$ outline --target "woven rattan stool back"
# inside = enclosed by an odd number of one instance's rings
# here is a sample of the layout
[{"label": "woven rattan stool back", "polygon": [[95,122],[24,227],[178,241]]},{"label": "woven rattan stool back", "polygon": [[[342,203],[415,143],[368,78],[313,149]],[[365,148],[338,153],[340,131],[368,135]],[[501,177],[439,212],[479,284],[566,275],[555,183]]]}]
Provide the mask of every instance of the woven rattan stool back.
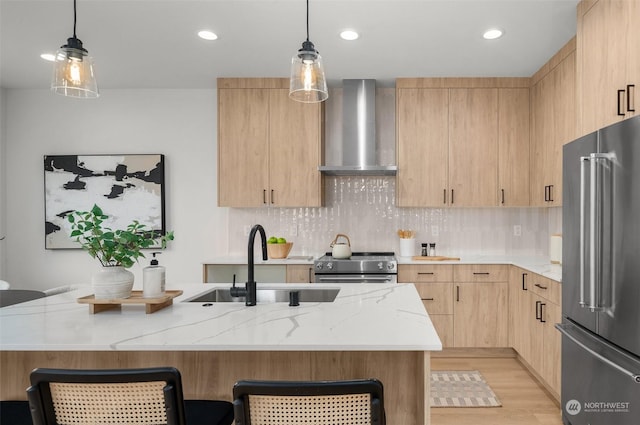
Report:
[{"label": "woven rattan stool back", "polygon": [[380,381],[373,379],[369,380],[302,382],[280,381],[239,381],[234,387],[234,404],[236,425],[385,425],[382,388]]},{"label": "woven rattan stool back", "polygon": [[87,425],[91,424],[110,425],[185,425],[181,385],[179,372],[173,368],[153,368],[151,369],[105,370],[80,370],[36,369],[31,374],[31,386],[27,391],[34,425]]}]

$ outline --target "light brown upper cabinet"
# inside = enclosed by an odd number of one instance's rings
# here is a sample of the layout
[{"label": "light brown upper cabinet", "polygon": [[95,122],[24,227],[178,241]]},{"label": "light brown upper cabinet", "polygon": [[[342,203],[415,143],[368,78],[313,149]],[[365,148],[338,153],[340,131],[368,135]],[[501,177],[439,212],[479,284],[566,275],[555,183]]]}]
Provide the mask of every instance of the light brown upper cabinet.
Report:
[{"label": "light brown upper cabinet", "polygon": [[531,98],[531,133],[530,162],[531,175],[530,185],[531,206],[562,206],[562,146],[577,137],[576,124],[576,100],[575,77],[576,56],[575,49],[575,39],[572,39],[546,64],[532,77]]},{"label": "light brown upper cabinet", "polygon": [[529,111],[530,97],[528,88],[500,88],[498,93],[498,189],[499,205],[507,207],[524,206],[530,206],[530,175],[529,171],[530,163],[530,115]]},{"label": "light brown upper cabinet", "polygon": [[441,206],[446,205],[445,191],[448,186],[448,153],[449,127],[448,122],[449,100],[449,89],[397,88],[397,156],[398,168],[396,180],[397,192],[397,205],[402,207]]},{"label": "light brown upper cabinet", "polygon": [[218,206],[241,207],[277,206],[282,207],[321,206],[323,199],[322,180],[318,167],[321,163],[323,139],[323,104],[306,104],[290,100],[288,96],[288,79],[248,79],[220,78],[218,82]]},{"label": "light brown upper cabinet", "polygon": [[494,88],[462,88],[450,90],[449,127],[449,182],[448,201],[451,206],[475,207],[480,206],[497,206],[498,132],[498,90]]},{"label": "light brown upper cabinet", "polygon": [[528,94],[529,78],[408,78],[396,80],[397,104],[397,205],[401,207],[438,207],[447,206],[472,207],[528,205],[529,195],[528,175],[529,135],[528,123],[529,109]]},{"label": "light brown upper cabinet", "polygon": [[634,115],[640,112],[640,103],[636,102],[636,94],[640,88],[640,53],[638,49],[640,42],[640,2],[625,0],[590,0],[579,3],[577,10],[578,67],[579,115],[579,124],[580,134],[586,134]]}]

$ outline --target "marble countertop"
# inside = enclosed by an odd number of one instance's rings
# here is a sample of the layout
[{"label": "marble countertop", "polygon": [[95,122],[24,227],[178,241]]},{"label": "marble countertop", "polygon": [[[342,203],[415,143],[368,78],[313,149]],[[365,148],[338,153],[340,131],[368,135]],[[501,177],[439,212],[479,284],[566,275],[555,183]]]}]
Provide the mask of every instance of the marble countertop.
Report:
[{"label": "marble countertop", "polygon": [[[317,284],[312,287],[341,288],[335,301],[328,303],[302,303],[297,307],[289,307],[288,303],[259,304],[254,307],[247,307],[242,303],[212,303],[207,308],[201,303],[182,302],[214,287],[228,288],[230,284],[185,284],[180,287],[185,293],[174,299],[173,305],[151,314],[145,314],[144,305],[124,304],[121,309],[89,314],[89,305],[77,303],[77,298],[92,294],[89,286],[0,309],[0,349],[4,351],[108,351],[112,350],[135,351],[423,351],[435,351],[443,349],[440,340],[414,286],[410,284]],[[309,285],[277,284],[259,284],[258,288],[309,288]]]},{"label": "marble countertop", "polygon": [[[426,261],[412,260],[411,257],[403,257],[397,256],[398,264],[505,264],[518,266],[531,272],[539,274],[561,283],[562,275],[562,267],[558,264],[551,264],[548,257],[540,256],[487,255],[480,255],[469,255],[460,257],[460,261]],[[266,261],[256,259],[256,264],[288,265],[303,264],[313,264],[314,259],[320,256],[310,256],[295,256],[285,259],[271,259]],[[202,263],[204,264],[247,264],[247,257],[235,256],[229,256],[227,257],[218,257]]]}]

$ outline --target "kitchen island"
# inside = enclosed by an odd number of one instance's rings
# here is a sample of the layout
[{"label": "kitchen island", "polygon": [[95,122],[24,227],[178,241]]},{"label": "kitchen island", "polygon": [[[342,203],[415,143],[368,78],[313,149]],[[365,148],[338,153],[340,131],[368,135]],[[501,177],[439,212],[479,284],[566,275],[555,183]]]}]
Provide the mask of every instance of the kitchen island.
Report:
[{"label": "kitchen island", "polygon": [[[176,366],[183,375],[185,398],[230,399],[233,383],[240,379],[316,380],[378,378],[384,383],[388,424],[429,424],[429,391],[430,351],[440,351],[442,346],[414,286],[410,284],[363,284],[321,285],[341,289],[334,302],[303,303],[293,308],[286,303],[267,303],[248,308],[242,303],[197,303],[185,301],[212,288],[230,286],[219,284],[196,284],[180,286],[184,292],[173,305],[151,314],[146,314],[143,305],[123,305],[121,309],[90,315],[87,305],[78,303],[77,298],[91,294],[89,287],[0,309],[0,400],[25,399],[29,372],[36,367],[89,368],[120,368],[162,366]],[[259,284],[259,288],[293,288],[297,285]]]}]

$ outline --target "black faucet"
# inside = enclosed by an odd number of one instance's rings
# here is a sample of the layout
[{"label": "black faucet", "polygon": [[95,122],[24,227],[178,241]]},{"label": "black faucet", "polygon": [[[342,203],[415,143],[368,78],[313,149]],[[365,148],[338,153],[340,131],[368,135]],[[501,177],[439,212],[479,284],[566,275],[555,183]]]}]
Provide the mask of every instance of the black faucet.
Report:
[{"label": "black faucet", "polygon": [[263,260],[268,260],[267,252],[266,235],[264,229],[261,225],[257,224],[251,228],[248,241],[248,279],[245,284],[245,288],[239,288],[234,285],[231,289],[231,295],[234,297],[240,297],[244,296],[246,298],[245,303],[246,306],[256,306],[256,283],[254,279],[254,246],[256,233],[259,231],[262,239],[262,248]]}]

